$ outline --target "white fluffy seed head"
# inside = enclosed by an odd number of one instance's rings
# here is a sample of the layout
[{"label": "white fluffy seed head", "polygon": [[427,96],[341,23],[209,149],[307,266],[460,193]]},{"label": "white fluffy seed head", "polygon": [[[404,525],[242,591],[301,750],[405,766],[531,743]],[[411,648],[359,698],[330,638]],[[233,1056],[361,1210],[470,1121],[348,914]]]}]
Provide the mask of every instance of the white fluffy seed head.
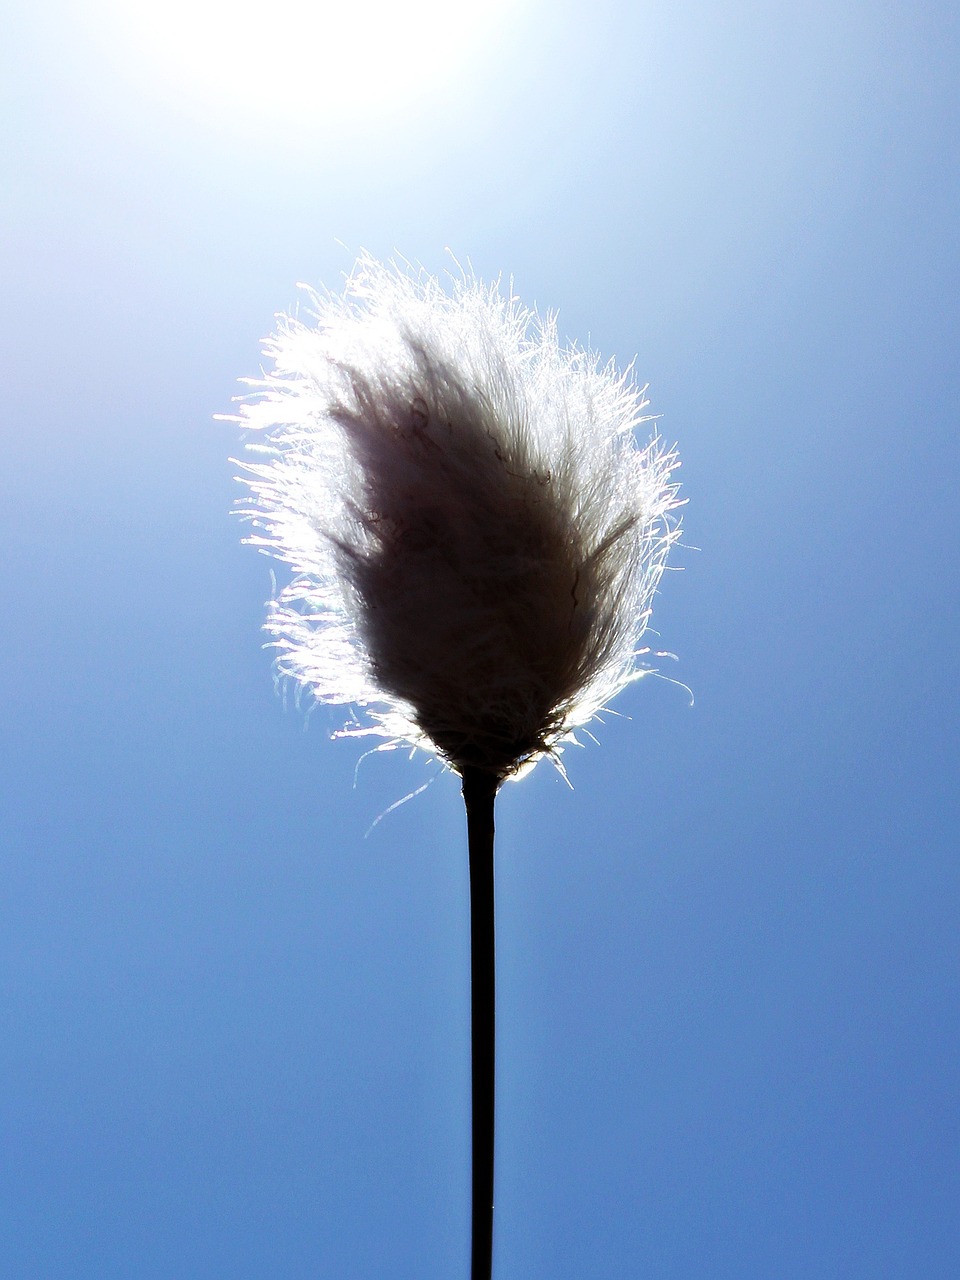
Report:
[{"label": "white fluffy seed head", "polygon": [[258,459],[243,466],[252,499],[242,508],[260,530],[248,539],[290,565],[294,575],[272,603],[266,626],[278,651],[278,668],[321,702],[353,704],[366,710],[367,723],[344,732],[380,734],[391,744],[410,743],[434,751],[455,769],[483,768],[502,780],[549,752],[602,709],[626,683],[644,673],[637,651],[670,546],[677,537],[676,456],[655,438],[640,447],[634,437],[647,403],[632,382],[585,351],[560,346],[553,318],[544,319],[468,276],[455,279],[446,291],[436,279],[361,258],[340,297],[311,294],[309,323],[285,316],[264,349],[274,368],[249,384],[237,420],[266,436],[250,445]]}]

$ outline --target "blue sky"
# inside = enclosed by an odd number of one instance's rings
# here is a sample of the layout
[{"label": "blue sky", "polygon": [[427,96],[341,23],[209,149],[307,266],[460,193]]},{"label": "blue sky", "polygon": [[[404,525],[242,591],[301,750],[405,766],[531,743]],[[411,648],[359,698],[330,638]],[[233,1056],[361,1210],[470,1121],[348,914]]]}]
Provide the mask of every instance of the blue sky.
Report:
[{"label": "blue sky", "polygon": [[[377,815],[436,771],[398,754],[357,763],[357,744],[329,741],[343,714],[301,711],[276,696],[260,632],[270,564],[238,543],[235,428],[216,422],[298,280],[336,285],[360,247],[445,268],[447,246],[484,276],[511,275],[523,301],[560,311],[560,331],[636,368],[683,459],[686,539],[656,606],[657,644],[679,655],[667,672],[694,690],[648,679],[626,691],[595,746],[567,757],[573,792],[545,766],[501,796],[498,859],[500,1037],[496,1279],[947,1280],[960,1266],[957,777],[958,502],[958,18],[939,4],[527,4],[443,81],[426,57],[409,68],[423,95],[352,119],[350,104],[267,124],[142,70],[109,5],[6,5],[0,67],[0,319],[5,366],[0,483],[2,698],[0,913],[0,1275],[6,1280],[383,1279],[466,1276],[469,1202],[467,876],[459,793],[449,776],[366,832]],[[341,51],[316,49],[317,76]]]}]

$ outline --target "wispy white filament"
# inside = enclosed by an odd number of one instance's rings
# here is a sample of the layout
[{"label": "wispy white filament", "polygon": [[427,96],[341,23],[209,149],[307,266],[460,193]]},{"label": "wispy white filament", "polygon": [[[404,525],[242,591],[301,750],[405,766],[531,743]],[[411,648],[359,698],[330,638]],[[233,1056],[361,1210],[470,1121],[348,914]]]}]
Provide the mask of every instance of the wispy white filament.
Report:
[{"label": "wispy white filament", "polygon": [[632,381],[585,351],[560,346],[554,322],[466,276],[449,284],[363,258],[338,297],[311,294],[308,322],[285,316],[264,348],[273,368],[250,385],[237,420],[263,434],[243,471],[253,499],[244,509],[259,529],[249,540],[290,565],[294,575],[272,603],[266,628],[279,652],[279,668],[322,702],[354,704],[367,712],[361,731],[431,749],[457,769],[478,765],[502,778],[549,752],[603,708],[626,683],[644,673],[638,650],[669,549],[677,535],[676,454],[654,438],[641,446],[634,437],[647,403]]}]

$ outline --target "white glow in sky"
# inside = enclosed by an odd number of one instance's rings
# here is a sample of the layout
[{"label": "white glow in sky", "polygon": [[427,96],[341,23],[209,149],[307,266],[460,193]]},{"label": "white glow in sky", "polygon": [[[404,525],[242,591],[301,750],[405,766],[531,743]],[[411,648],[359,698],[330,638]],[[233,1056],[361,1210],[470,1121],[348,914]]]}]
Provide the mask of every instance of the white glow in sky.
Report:
[{"label": "white glow in sky", "polygon": [[301,129],[323,129],[326,123],[347,124],[391,115],[420,98],[436,96],[468,74],[470,65],[496,55],[496,39],[522,0],[375,0],[195,0],[127,4],[110,0],[107,16],[128,69],[188,109],[212,119],[285,123]]}]

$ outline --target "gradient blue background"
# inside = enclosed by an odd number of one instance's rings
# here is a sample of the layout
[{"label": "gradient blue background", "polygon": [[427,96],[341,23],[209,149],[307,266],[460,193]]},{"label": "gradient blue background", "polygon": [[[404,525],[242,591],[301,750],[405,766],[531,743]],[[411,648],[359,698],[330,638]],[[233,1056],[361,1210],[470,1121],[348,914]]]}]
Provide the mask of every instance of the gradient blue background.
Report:
[{"label": "gradient blue background", "polygon": [[359,247],[444,269],[448,245],[484,275],[511,274],[524,301],[559,309],[562,332],[636,367],[682,456],[687,535],[655,611],[660,644],[681,657],[668,671],[696,692],[648,679],[625,693],[596,746],[567,756],[573,792],[546,766],[501,796],[498,859],[500,1047],[496,1280],[946,1280],[960,1274],[957,777],[959,17],[950,3],[534,3],[460,92],[355,134],[334,117],[289,138],[204,124],[119,73],[77,5],[6,5],[0,54],[3,397],[0,415],[0,736],[0,1277],[4,1280],[450,1280],[468,1274],[468,887],[459,795],[449,776],[363,834],[381,811],[435,772],[398,754],[357,763],[357,744],[329,741],[343,714],[281,704],[260,635],[270,564],[239,544],[231,425],[215,424],[299,279],[336,285]]}]

